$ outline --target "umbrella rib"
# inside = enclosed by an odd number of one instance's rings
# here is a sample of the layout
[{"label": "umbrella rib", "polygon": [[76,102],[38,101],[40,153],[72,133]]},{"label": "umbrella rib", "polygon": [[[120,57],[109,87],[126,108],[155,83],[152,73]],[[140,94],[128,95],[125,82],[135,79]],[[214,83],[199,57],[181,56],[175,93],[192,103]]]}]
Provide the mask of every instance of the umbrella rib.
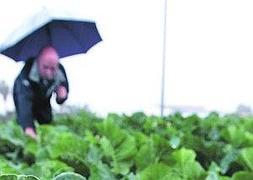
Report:
[{"label": "umbrella rib", "polygon": [[[21,57],[21,55],[25,46],[21,46],[21,47],[18,52],[17,55],[17,57]],[[28,39],[23,39],[25,45],[27,43]],[[28,59],[23,60],[26,61]],[[30,57],[29,56],[29,58],[30,58]],[[21,60],[22,62],[22,59]]]},{"label": "umbrella rib", "polygon": [[49,39],[49,42],[51,42],[51,46],[53,44],[51,36],[52,36],[52,34],[49,26],[51,25],[49,23],[47,28],[46,26],[46,31],[48,35]]},{"label": "umbrella rib", "polygon": [[73,35],[72,36],[77,42],[82,49],[83,44],[82,46],[81,42],[78,37],[76,37],[74,33],[71,33],[71,31],[69,27],[65,25],[63,25],[64,28],[68,30],[69,34]]}]

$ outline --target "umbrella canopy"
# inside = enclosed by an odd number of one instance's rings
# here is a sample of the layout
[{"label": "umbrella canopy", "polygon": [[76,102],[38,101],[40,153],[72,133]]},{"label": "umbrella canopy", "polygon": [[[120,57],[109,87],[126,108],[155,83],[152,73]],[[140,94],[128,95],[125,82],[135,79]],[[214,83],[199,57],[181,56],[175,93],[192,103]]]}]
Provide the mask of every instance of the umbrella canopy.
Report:
[{"label": "umbrella canopy", "polygon": [[29,58],[36,57],[41,49],[46,46],[52,46],[56,49],[58,53],[60,58],[82,53],[86,53],[90,48],[102,40],[102,39],[97,29],[95,22],[83,20],[75,18],[62,19],[58,18],[51,17],[48,13],[42,12],[31,18],[20,26],[17,30],[12,33],[0,46],[0,53],[1,53],[17,61],[25,61]]}]

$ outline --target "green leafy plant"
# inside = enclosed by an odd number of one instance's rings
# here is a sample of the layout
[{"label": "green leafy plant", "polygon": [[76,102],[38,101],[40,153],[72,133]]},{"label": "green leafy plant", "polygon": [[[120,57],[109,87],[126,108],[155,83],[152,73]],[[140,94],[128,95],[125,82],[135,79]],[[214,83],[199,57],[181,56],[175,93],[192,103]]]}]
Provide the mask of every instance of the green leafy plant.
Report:
[{"label": "green leafy plant", "polygon": [[92,113],[86,111],[75,114],[57,116],[55,121],[49,125],[41,125],[37,127],[38,137],[36,140],[30,138],[24,135],[21,128],[12,120],[5,122],[0,122],[0,179],[37,179],[45,180],[54,179],[58,180],[61,179],[119,180],[153,180],[151,179],[164,180],[170,179],[177,180],[237,180],[252,179],[253,165],[253,117],[241,117],[234,115],[225,115],[223,117],[216,113],[212,113],[205,118],[201,118],[195,115],[185,117],[178,113],[163,118],[156,116],[148,116],[141,112],[130,115],[109,114],[106,118],[101,118]]}]

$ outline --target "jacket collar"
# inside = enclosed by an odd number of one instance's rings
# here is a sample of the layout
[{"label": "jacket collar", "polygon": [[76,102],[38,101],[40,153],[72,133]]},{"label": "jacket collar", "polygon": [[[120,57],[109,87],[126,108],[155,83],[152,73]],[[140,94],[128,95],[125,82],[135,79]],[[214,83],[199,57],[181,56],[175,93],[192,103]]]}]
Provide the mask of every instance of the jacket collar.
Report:
[{"label": "jacket collar", "polygon": [[[35,59],[32,65],[29,75],[29,79],[34,82],[39,83],[40,83],[40,76],[37,65],[36,59]],[[57,73],[56,71],[56,75],[54,79],[55,82],[60,83],[65,81],[65,77],[62,71],[58,68]]]},{"label": "jacket collar", "polygon": [[32,81],[39,83],[40,81],[40,76],[38,71],[37,62],[36,64],[36,59],[35,59],[32,65],[29,75],[29,79]]}]

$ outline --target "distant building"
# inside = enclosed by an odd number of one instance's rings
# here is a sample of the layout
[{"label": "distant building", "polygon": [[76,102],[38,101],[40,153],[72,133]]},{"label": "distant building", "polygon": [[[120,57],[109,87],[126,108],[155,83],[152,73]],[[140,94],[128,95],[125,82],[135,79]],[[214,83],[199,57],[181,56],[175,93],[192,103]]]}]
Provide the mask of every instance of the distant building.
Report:
[{"label": "distant building", "polygon": [[174,113],[178,112],[184,115],[197,114],[201,116],[202,115],[204,116],[208,114],[210,112],[207,110],[202,106],[198,106],[184,105],[180,106],[172,105],[167,107],[169,109],[170,113],[174,114]]},{"label": "distant building", "polygon": [[250,106],[242,104],[238,105],[238,106],[236,110],[236,114],[240,115],[241,116],[245,116],[252,115],[252,110]]}]

